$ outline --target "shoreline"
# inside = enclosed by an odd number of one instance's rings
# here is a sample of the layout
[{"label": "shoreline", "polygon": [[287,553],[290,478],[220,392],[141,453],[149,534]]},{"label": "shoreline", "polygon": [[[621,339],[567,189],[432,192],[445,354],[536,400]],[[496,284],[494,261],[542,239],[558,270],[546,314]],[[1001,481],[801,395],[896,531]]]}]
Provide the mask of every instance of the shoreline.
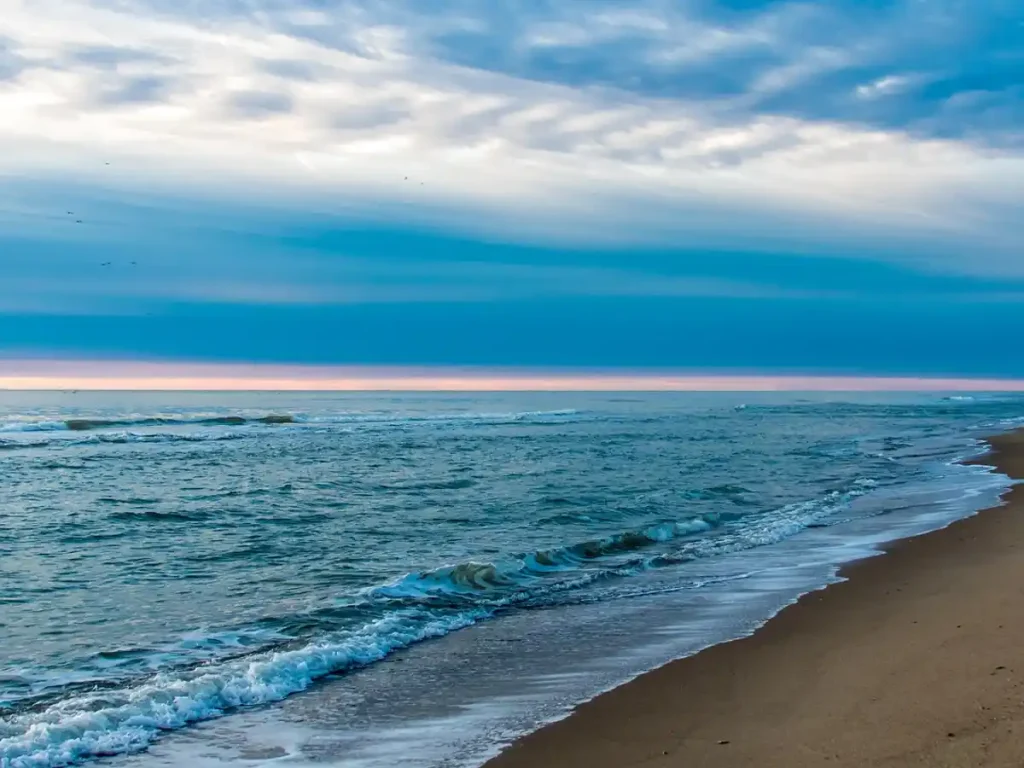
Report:
[{"label": "shoreline", "polygon": [[[1014,766],[1024,763],[1024,651],[1017,642],[1024,632],[1019,606],[1024,590],[1024,513],[1024,487],[1017,485],[1004,494],[1002,503],[935,531],[884,545],[883,556],[856,561],[840,568],[841,581],[803,596],[751,635],[707,649],[654,670],[579,706],[567,717],[523,737],[487,763],[485,768],[524,768],[542,765],[621,768],[691,764],[708,767],[845,765]],[[1011,478],[1024,479],[1024,429],[989,438],[990,452],[966,463],[991,465]]]}]

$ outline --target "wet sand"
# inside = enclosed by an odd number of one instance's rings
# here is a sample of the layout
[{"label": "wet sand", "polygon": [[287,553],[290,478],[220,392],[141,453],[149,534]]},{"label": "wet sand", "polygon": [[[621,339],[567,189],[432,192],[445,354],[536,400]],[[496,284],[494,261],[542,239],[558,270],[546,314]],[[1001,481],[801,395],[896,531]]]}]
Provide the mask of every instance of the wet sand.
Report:
[{"label": "wet sand", "polygon": [[[835,766],[927,766],[946,767],[1024,766],[1024,488],[1021,484],[1005,496],[1005,504],[927,535],[893,544],[886,555],[854,564],[842,571],[849,580],[804,597],[749,638],[721,645],[651,672],[578,708],[571,716],[517,742],[486,768],[618,768],[676,766],[712,768]],[[1013,477],[1024,478],[1024,431],[993,439],[993,452],[982,461]]]}]

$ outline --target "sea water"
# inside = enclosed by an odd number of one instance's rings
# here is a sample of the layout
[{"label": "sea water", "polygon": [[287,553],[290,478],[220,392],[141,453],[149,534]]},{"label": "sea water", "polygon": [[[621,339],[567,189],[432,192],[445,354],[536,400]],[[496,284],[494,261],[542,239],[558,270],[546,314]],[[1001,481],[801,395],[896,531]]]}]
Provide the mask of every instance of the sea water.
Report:
[{"label": "sea water", "polygon": [[982,437],[1024,423],[1024,397],[1010,395],[458,394],[4,393],[0,395],[0,768],[46,768],[99,760],[131,766],[220,765],[475,766],[517,736],[565,714],[575,705],[662,663],[752,631],[799,595],[833,582],[842,563],[874,554],[885,541],[935,529],[997,502],[1009,479],[958,460],[983,451]]}]

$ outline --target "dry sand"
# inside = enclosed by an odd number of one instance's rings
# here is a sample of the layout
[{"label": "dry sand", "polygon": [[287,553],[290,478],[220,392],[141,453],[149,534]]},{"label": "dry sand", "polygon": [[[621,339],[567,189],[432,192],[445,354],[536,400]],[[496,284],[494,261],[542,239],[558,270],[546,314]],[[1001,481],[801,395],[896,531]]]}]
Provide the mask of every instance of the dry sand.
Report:
[{"label": "dry sand", "polygon": [[[569,717],[517,742],[486,768],[631,768],[635,766],[712,768],[834,766],[1024,766],[1024,486],[1018,486],[1005,497],[1006,504],[933,533],[892,545],[887,555],[857,563],[843,570],[849,580],[808,596],[780,614],[752,637],[715,647],[654,671],[583,706]],[[1024,431],[993,439],[994,452],[983,461],[1016,478],[1024,478]]]}]

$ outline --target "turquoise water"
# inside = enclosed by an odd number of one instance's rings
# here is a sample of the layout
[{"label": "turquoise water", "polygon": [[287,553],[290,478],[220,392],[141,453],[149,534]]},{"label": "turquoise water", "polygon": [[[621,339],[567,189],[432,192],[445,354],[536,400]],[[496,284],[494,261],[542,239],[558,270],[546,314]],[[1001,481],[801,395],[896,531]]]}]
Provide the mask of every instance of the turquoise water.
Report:
[{"label": "turquoise water", "polygon": [[[833,580],[836,566],[888,539],[938,527],[994,501],[1007,480],[953,460],[977,452],[981,436],[1022,422],[1024,399],[1018,397],[560,394],[472,395],[69,393],[2,393],[0,408],[0,767],[61,766],[95,759],[201,763],[189,745],[217,743],[216,761],[254,760],[250,734],[269,728],[292,736],[268,748],[271,758],[345,765],[469,765],[509,739],[643,669],[752,628],[796,595]],[[387,674],[401,659],[402,675]]]}]

